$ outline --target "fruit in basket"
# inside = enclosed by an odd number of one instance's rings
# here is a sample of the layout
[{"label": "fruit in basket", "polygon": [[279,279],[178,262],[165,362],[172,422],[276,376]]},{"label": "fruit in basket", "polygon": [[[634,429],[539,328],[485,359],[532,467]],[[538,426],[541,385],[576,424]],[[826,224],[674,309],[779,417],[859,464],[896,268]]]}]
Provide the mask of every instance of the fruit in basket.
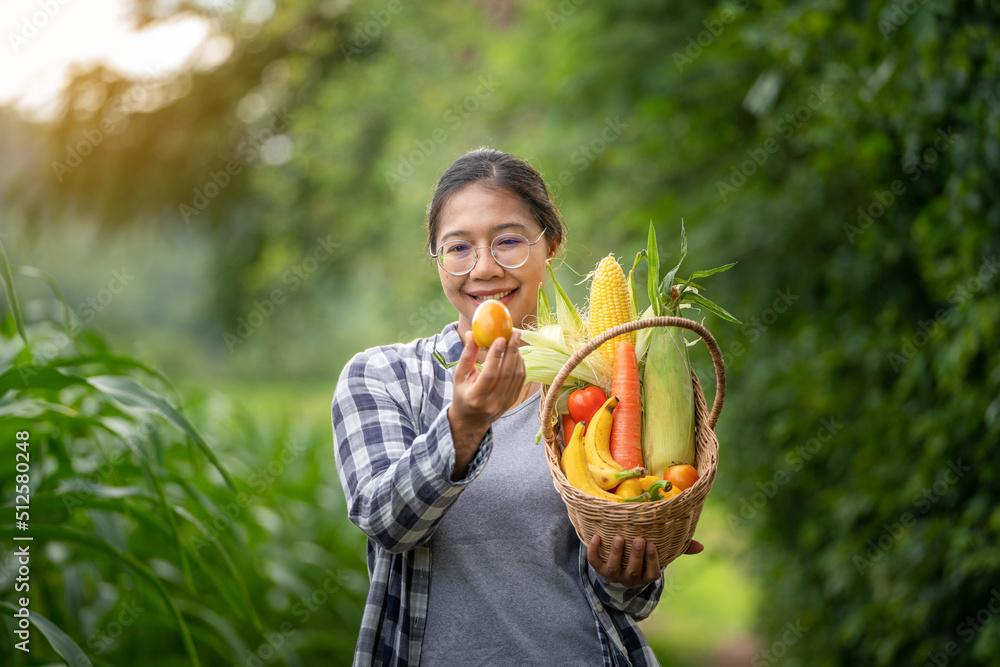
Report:
[{"label": "fruit in basket", "polygon": [[[615,256],[611,254],[600,261],[594,274],[591,285],[589,319],[590,338],[594,338],[607,330],[635,319],[627,282],[622,269]],[[626,341],[635,344],[635,331],[614,337],[602,344],[598,349],[609,364],[613,364],[617,347],[621,342]]]},{"label": "fruit in basket", "polygon": [[699,475],[697,471],[692,465],[685,464],[671,466],[667,469],[665,478],[681,490],[685,490],[693,485],[699,480]]},{"label": "fruit in basket", "polygon": [[568,407],[569,413],[576,422],[582,421],[591,422],[594,416],[607,400],[607,396],[599,387],[593,386],[589,386],[571,392],[568,397]]},{"label": "fruit in basket", "polygon": [[597,486],[604,490],[610,490],[615,488],[625,481],[639,478],[645,475],[647,471],[640,466],[629,470],[617,470],[606,467],[595,466],[588,463],[589,470]]},{"label": "fruit in basket", "polygon": [[586,428],[585,422],[579,422],[575,427],[573,435],[562,456],[563,469],[570,484],[587,494],[595,497],[620,503],[623,499],[600,488],[596,483],[590,471],[585,450],[584,435]]},{"label": "fruit in basket", "polygon": [[608,398],[589,423],[586,431],[585,442],[586,457],[591,466],[600,467],[605,467],[620,471],[625,469],[613,459],[609,450],[613,420],[613,412],[618,404],[618,398],[614,396]]},{"label": "fruit in basket", "polygon": [[510,339],[513,331],[513,324],[511,314],[505,305],[497,300],[488,300],[480,304],[475,310],[472,321],[472,329],[475,343],[481,348],[489,348],[496,338]]},{"label": "fruit in basket", "polygon": [[642,410],[638,368],[634,346],[629,341],[623,341],[618,345],[615,356],[612,379],[612,392],[619,401],[614,413],[609,447],[610,453],[615,462],[627,469],[642,466],[643,462],[641,443],[642,431]]}]

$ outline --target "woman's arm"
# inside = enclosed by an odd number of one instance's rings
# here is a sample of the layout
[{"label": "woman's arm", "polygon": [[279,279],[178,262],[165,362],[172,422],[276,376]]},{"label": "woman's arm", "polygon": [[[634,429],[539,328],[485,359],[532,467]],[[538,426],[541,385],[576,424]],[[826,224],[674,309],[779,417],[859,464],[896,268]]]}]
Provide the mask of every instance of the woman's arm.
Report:
[{"label": "woman's arm", "polygon": [[477,477],[493,445],[489,425],[513,403],[517,394],[510,386],[519,360],[522,375],[518,388],[523,384],[523,361],[518,354],[502,355],[502,343],[491,349],[481,372],[475,368],[475,346],[470,340],[457,367],[452,403],[444,405],[424,433],[410,409],[410,391],[422,391],[422,387],[409,387],[404,362],[391,351],[377,349],[357,356],[344,368],[336,389],[332,409],[334,441],[338,472],[347,500],[349,519],[384,549],[400,553],[424,543],[467,484]]}]

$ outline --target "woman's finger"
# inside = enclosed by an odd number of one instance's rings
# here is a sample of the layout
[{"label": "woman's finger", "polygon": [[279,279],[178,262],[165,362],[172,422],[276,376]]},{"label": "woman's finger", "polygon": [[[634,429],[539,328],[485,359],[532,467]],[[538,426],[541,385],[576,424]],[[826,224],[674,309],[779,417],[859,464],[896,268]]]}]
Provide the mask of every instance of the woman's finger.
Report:
[{"label": "woman's finger", "polygon": [[485,359],[482,365],[481,373],[476,383],[477,392],[486,395],[494,391],[500,372],[501,364],[506,342],[503,338],[497,338],[492,343],[489,348]]},{"label": "woman's finger", "polygon": [[[625,576],[628,581],[633,581],[638,582],[642,575],[645,551],[645,540],[641,537],[637,537],[633,540],[632,547],[628,561],[625,567]],[[619,538],[616,536],[616,543]]]},{"label": "woman's finger", "polygon": [[646,541],[644,579],[648,581],[653,581],[659,578],[660,572],[657,549],[655,544],[652,540]]},{"label": "woman's finger", "polygon": [[499,372],[496,389],[512,402],[519,396],[524,387],[525,374],[523,358],[518,349],[519,333],[515,332],[506,346]]},{"label": "woman's finger", "polygon": [[461,380],[469,376],[475,369],[475,363],[479,348],[474,341],[474,337],[471,331],[466,334],[464,348],[456,366],[455,373],[456,379]]}]

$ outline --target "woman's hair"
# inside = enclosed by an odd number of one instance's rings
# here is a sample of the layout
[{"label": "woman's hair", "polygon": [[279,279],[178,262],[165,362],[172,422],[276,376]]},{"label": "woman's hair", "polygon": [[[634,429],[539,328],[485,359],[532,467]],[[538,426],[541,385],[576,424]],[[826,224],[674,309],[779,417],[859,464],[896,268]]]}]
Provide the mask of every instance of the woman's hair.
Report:
[{"label": "woman's hair", "polygon": [[560,244],[564,237],[565,229],[561,213],[551,199],[541,174],[520,158],[498,150],[483,147],[469,152],[453,162],[439,179],[427,212],[428,246],[432,254],[436,251],[435,244],[442,210],[452,196],[467,186],[476,183],[487,188],[509,191],[525,203],[538,223],[543,227],[547,240]]}]

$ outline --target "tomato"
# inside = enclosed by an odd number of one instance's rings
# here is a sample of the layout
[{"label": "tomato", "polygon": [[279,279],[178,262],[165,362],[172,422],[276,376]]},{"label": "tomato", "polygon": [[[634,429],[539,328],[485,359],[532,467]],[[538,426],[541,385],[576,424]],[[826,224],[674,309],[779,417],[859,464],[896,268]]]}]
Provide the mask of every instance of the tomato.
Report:
[{"label": "tomato", "polygon": [[603,406],[607,399],[607,397],[601,389],[595,386],[588,386],[588,387],[571,392],[568,398],[568,405],[569,413],[576,422],[584,421],[590,423],[595,413]]},{"label": "tomato", "polygon": [[665,475],[665,479],[669,481],[676,487],[682,490],[689,488],[699,479],[698,473],[693,466],[686,464],[675,465],[668,468]]},{"label": "tomato", "polygon": [[474,313],[472,321],[472,329],[475,343],[481,348],[489,348],[496,338],[510,339],[513,331],[512,315],[504,304],[496,300],[488,300],[479,305]]}]

